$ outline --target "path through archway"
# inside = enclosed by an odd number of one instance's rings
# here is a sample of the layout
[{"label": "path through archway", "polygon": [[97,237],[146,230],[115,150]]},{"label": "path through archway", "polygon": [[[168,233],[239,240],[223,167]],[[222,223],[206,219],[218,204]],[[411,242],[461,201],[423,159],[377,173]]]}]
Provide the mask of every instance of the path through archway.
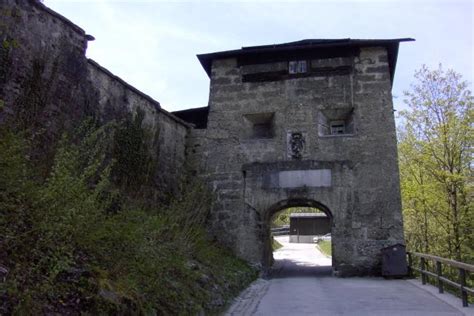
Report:
[{"label": "path through archway", "polygon": [[331,254],[332,248],[331,237],[331,233],[333,218],[332,214],[328,208],[317,201],[300,200],[287,200],[279,202],[270,208],[266,222],[269,228],[266,238],[266,248],[269,276],[274,277],[331,275],[332,271],[332,259]]}]

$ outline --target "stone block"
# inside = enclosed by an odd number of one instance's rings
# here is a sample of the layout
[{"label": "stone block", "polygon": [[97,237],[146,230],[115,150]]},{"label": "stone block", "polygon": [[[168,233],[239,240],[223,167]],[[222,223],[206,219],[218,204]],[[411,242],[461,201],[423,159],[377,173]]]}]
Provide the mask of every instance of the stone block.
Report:
[{"label": "stone block", "polygon": [[217,190],[218,198],[220,201],[227,200],[237,200],[241,199],[242,195],[242,190],[228,189]]},{"label": "stone block", "polygon": [[383,66],[366,67],[365,70],[366,73],[387,73],[389,72],[388,65],[381,65]]},{"label": "stone block", "polygon": [[227,85],[233,83],[233,82],[230,78],[226,77],[219,77],[217,78],[213,78],[211,84],[214,85]]}]

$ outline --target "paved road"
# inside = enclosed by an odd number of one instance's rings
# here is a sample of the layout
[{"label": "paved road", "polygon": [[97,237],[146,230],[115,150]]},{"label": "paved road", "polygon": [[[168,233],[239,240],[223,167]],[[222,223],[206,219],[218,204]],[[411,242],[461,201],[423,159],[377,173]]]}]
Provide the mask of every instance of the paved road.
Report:
[{"label": "paved road", "polygon": [[[240,296],[228,311],[226,315],[366,315],[474,315],[472,308],[462,310],[441,300],[434,295],[405,280],[386,280],[382,278],[336,278],[331,276],[331,260],[316,250],[313,244],[289,244],[287,236],[281,236],[276,239],[285,246],[274,253],[276,261],[269,280],[259,279]],[[453,299],[454,304],[460,305],[460,301]]]}]

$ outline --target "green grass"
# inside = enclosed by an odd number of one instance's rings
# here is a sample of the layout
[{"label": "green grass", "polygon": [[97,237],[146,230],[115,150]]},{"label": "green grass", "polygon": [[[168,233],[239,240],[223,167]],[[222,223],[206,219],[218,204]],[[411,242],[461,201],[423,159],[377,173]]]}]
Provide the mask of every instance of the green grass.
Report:
[{"label": "green grass", "polygon": [[277,250],[283,247],[283,245],[276,240],[276,239],[272,237],[272,247],[273,251]]},{"label": "green grass", "polygon": [[331,245],[331,241],[327,241],[323,240],[318,242],[317,246],[321,251],[324,254],[328,256],[332,256]]},{"label": "green grass", "polygon": [[127,196],[125,192],[113,184],[112,163],[103,159],[108,155],[103,146],[103,134],[99,129],[76,143],[64,138],[57,148],[53,168],[44,180],[37,176],[37,165],[30,159],[28,142],[12,132],[0,130],[0,219],[0,267],[5,281],[0,280],[0,315],[44,314],[179,315],[211,314],[223,307],[227,301],[257,277],[256,271],[210,239],[205,230],[205,223],[212,200],[211,195],[202,183],[188,179],[188,185],[168,203],[146,203],[142,200]]}]

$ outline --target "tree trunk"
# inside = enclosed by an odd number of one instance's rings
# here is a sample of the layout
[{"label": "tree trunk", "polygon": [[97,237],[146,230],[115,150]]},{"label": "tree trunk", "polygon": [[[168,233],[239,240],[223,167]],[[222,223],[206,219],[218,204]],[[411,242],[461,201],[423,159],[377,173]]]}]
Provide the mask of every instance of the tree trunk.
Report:
[{"label": "tree trunk", "polygon": [[460,233],[459,212],[457,202],[457,191],[454,184],[453,183],[451,191],[449,192],[450,196],[450,206],[452,214],[453,229],[454,245],[454,251],[455,259],[459,261],[461,261],[462,256],[461,253],[460,240],[461,238]]},{"label": "tree trunk", "polygon": [[423,234],[424,242],[424,253],[429,253],[429,249],[430,249],[429,245],[428,230],[428,216],[426,208],[424,208],[424,230]]}]

